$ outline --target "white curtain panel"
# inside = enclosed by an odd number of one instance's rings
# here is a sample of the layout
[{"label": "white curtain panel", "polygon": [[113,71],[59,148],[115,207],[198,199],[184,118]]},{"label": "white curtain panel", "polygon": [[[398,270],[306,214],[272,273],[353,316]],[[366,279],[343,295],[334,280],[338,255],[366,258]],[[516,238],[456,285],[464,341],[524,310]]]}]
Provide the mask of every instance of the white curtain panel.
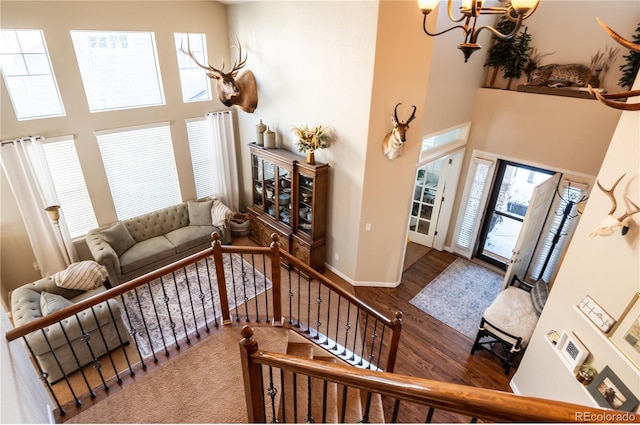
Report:
[{"label": "white curtain panel", "polygon": [[49,205],[59,205],[40,139],[39,137],[29,137],[7,142],[2,142],[0,149],[0,157],[1,163],[23,219],[32,248],[42,276],[45,277],[64,269],[72,262],[77,261],[77,255],[65,224],[62,208],[60,212],[60,230],[55,226],[45,209]]},{"label": "white curtain panel", "polygon": [[214,181],[214,195],[234,211],[239,211],[239,189],[235,142],[235,135],[233,123],[233,115],[231,111],[207,113],[207,132],[208,142],[212,150]]}]

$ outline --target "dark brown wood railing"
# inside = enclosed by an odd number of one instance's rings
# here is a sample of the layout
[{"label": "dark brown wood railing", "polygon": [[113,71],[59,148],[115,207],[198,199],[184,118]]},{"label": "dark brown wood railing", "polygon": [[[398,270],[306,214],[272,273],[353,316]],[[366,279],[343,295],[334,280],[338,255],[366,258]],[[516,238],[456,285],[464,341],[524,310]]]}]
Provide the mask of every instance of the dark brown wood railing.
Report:
[{"label": "dark brown wood railing", "polygon": [[[104,342],[99,339],[83,338],[85,345],[81,350],[91,355],[94,368],[99,373],[99,384],[105,391],[109,389],[107,369],[112,367],[117,383],[122,381],[120,374],[127,371],[134,376],[137,365],[146,370],[149,359],[156,363],[160,360],[157,354],[164,351],[166,357],[204,330],[209,333],[210,326],[219,327],[218,316],[224,326],[232,321],[288,327],[356,366],[381,370],[393,370],[400,337],[402,323],[400,314],[391,319],[385,317],[333,282],[279,248],[278,238],[274,235],[271,247],[258,247],[222,245],[214,233],[212,247],[120,285],[6,333],[7,341],[21,340],[32,355],[37,370],[57,405],[60,416],[66,413],[48,379],[48,372],[39,364],[30,344],[34,336],[44,338],[51,348],[45,329],[63,327],[63,322],[76,321],[82,327],[78,314],[95,309],[98,305],[110,299],[117,299],[124,310],[122,319],[128,326],[131,340],[138,358],[123,346],[130,340],[126,335],[119,335],[123,356],[126,360],[125,368],[117,366],[110,351],[103,360],[94,355],[95,348]],[[76,406],[80,406],[82,397],[76,394],[85,391],[95,398],[95,388],[79,363],[67,372],[56,356],[57,349],[51,349]],[[140,299],[152,295],[152,288],[161,287],[162,291],[153,299],[153,309],[149,312],[143,312]],[[259,295],[256,287],[252,296],[247,289],[255,279],[256,274],[266,277],[264,292]],[[219,299],[219,310],[212,301],[212,312],[205,309],[204,301],[206,297]],[[73,373],[82,373],[82,391],[68,376]],[[181,279],[185,282],[189,298],[179,292],[177,283]],[[179,313],[171,312],[169,308],[170,298],[179,303]],[[78,360],[74,349],[67,337],[67,347]],[[197,312],[194,304],[202,303],[203,312]],[[151,338],[151,327],[161,338]],[[236,273],[233,267],[233,261],[242,272]],[[139,348],[145,344],[149,347],[146,351]],[[240,265],[234,255],[243,259]],[[138,323],[132,320],[132,316],[138,316]],[[176,332],[180,324],[184,329]]]},{"label": "dark brown wood railing", "polygon": [[[239,342],[249,423],[267,423],[265,402],[272,396],[273,381],[265,384],[265,376],[277,376],[279,372],[271,370],[274,368],[299,375],[297,380],[314,379],[334,383],[395,399],[395,408],[391,415],[391,422],[395,422],[400,403],[414,403],[429,407],[428,423],[435,408],[469,417],[473,423],[479,420],[486,422],[562,423],[589,422],[640,422],[635,414],[602,409],[551,400],[522,396],[499,391],[443,382],[386,372],[356,369],[349,366],[259,350],[251,328],[246,325],[242,331],[243,339]],[[269,373],[263,373],[263,367],[268,367]]]}]

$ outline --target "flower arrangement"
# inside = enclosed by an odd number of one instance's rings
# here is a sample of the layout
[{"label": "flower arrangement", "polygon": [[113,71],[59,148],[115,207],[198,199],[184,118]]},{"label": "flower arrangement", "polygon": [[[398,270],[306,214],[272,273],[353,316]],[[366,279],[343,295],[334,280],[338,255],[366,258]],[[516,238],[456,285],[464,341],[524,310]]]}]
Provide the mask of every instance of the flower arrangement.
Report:
[{"label": "flower arrangement", "polygon": [[323,149],[328,147],[331,134],[330,128],[323,126],[316,126],[311,128],[306,125],[298,127],[294,127],[292,132],[298,137],[297,144],[298,150],[303,153],[312,152],[318,149]]}]

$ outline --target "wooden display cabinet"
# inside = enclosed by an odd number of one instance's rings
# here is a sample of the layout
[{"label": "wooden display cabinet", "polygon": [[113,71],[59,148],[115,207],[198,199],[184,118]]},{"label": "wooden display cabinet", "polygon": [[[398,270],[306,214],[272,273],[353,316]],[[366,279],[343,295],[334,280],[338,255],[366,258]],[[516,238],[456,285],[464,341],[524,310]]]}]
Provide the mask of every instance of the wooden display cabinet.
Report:
[{"label": "wooden display cabinet", "polygon": [[328,174],[329,164],[307,164],[301,156],[283,149],[267,149],[250,143],[252,178],[252,205],[248,208],[251,220],[250,239],[262,246],[268,246],[271,242],[271,234],[277,233],[281,242],[281,247],[318,271],[323,271],[326,252],[326,227]]}]

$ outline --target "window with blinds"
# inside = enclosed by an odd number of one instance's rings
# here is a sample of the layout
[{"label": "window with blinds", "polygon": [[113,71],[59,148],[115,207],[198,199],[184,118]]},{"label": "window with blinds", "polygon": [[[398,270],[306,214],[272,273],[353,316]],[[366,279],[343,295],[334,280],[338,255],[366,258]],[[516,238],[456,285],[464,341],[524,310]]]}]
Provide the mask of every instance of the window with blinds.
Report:
[{"label": "window with blinds", "polygon": [[117,129],[95,132],[98,142],[117,215],[119,220],[130,218],[176,204],[181,202],[181,197],[169,123],[159,123],[152,125]]},{"label": "window with blinds", "polygon": [[212,167],[214,163],[212,147],[207,142],[207,128],[206,130],[207,121],[205,117],[200,118],[187,119],[186,124],[191,155],[197,197],[199,198],[215,194],[214,185],[214,175]]},{"label": "window with blinds", "polygon": [[72,238],[85,235],[90,230],[97,227],[97,221],[92,206],[72,136],[66,136],[57,138],[45,140],[42,145],[50,171],[57,197],[68,229]]},{"label": "window with blinds", "polygon": [[471,180],[468,180],[463,198],[464,212],[462,218],[457,227],[457,234],[455,238],[456,247],[455,251],[470,258],[480,222],[487,196],[486,195],[494,167],[494,162],[477,157],[472,159],[470,166],[469,175]]},{"label": "window with blinds", "polygon": [[562,258],[577,226],[580,217],[577,211],[577,204],[585,199],[588,186],[582,183],[578,183],[563,179],[559,188],[550,210],[550,214],[545,225],[528,270],[527,277],[531,281],[542,279],[548,283],[553,281]]},{"label": "window with blinds", "polygon": [[0,30],[0,66],[15,113],[18,120],[24,120],[60,116],[64,116],[65,112],[45,42],[42,30]]}]

